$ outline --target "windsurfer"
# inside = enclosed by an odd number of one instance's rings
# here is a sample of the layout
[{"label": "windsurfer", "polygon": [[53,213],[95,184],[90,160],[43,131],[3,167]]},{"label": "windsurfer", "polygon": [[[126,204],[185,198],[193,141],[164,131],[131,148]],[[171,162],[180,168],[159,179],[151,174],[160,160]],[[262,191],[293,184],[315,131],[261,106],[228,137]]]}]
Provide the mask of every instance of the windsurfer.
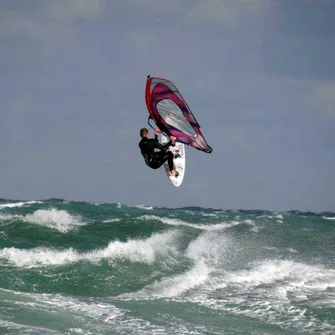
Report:
[{"label": "windsurfer", "polygon": [[[150,168],[155,169],[161,167],[167,160],[169,167],[169,175],[172,176],[178,177],[179,173],[173,169],[173,160],[174,156],[173,156],[172,152],[168,151],[169,146],[175,143],[176,137],[170,135],[170,141],[164,145],[162,145],[158,142],[158,138],[159,130],[155,130],[155,138],[148,138],[149,134],[147,127],[140,130],[141,141],[139,143],[140,150],[145,162]],[[159,149],[161,151],[155,151],[155,149]]]}]

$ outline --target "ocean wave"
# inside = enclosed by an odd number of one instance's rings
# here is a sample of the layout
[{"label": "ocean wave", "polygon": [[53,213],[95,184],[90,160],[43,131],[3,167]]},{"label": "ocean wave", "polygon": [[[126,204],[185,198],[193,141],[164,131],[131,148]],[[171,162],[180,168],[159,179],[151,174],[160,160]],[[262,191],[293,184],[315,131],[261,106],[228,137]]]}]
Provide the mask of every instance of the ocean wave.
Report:
[{"label": "ocean wave", "polygon": [[[11,301],[15,302],[15,307],[25,311],[29,310],[30,314],[44,314],[52,316],[54,323],[67,324],[82,324],[82,322],[75,322],[76,318],[83,319],[93,322],[92,328],[97,327],[94,321],[104,322],[108,322],[116,318],[124,315],[124,311],[109,303],[101,301],[97,302],[88,301],[60,294],[36,293],[30,293],[7,290],[0,289],[0,296],[4,297],[7,302]],[[33,330],[35,334],[49,334],[60,333],[55,331],[39,327],[34,327],[8,321],[4,320],[0,320],[0,324],[14,330]],[[81,328],[68,328],[69,333],[95,334],[87,331],[87,323],[85,323],[86,332]]]},{"label": "ocean wave", "polygon": [[115,203],[98,206],[83,202],[45,201],[40,205],[21,205],[18,201],[0,200],[0,204],[16,203],[17,207],[1,207],[0,214],[0,264],[2,288],[14,290],[7,294],[0,288],[1,313],[0,324],[8,333],[13,332],[42,334],[41,329],[52,321],[52,332],[66,334],[108,334],[112,331],[119,334],[200,334],[247,333],[251,321],[255,333],[302,333],[331,335],[335,333],[335,325],[332,313],[335,307],[335,272],[333,258],[334,228],[332,224],[335,214],[331,212],[313,213],[241,210],[220,212],[204,208],[165,208],[119,205]]},{"label": "ocean wave", "polygon": [[143,220],[154,220],[159,221],[165,224],[173,226],[185,226],[201,230],[220,230],[232,227],[241,223],[237,221],[225,222],[224,222],[213,224],[207,224],[189,223],[180,219],[169,218],[156,216],[154,215],[144,215],[139,217],[136,219]]},{"label": "ocean wave", "polygon": [[71,248],[61,251],[50,248],[40,247],[29,249],[18,249],[14,247],[6,248],[0,250],[0,258],[2,261],[2,266],[7,265],[13,265],[19,267],[27,267],[60,266],[81,261],[98,262],[103,259],[107,259],[111,262],[121,259],[136,263],[141,263],[152,264],[155,260],[157,255],[167,254],[172,251],[173,252],[177,251],[176,247],[178,232],[165,232],[161,234],[155,234],[148,238],[143,240],[129,240],[125,242],[116,241],[110,242],[106,248],[94,250],[90,252],[79,252]]},{"label": "ocean wave", "polygon": [[22,324],[15,322],[14,322],[7,320],[0,319],[0,331],[3,327],[4,328],[8,331],[8,330],[15,331],[16,334],[32,334],[37,335],[54,334],[58,334],[60,333],[49,328],[31,326],[31,325]]},{"label": "ocean wave", "polygon": [[136,300],[140,299],[143,300],[148,300],[162,298],[170,298],[179,296],[188,291],[206,282],[208,278],[209,274],[209,270],[206,264],[202,260],[198,260],[192,268],[179,275],[175,275],[170,277],[166,277],[161,280],[148,285],[144,288],[138,292],[121,294],[116,298],[123,300],[133,299]]},{"label": "ocean wave", "polygon": [[65,210],[60,210],[53,208],[48,209],[39,209],[35,211],[31,214],[22,215],[14,214],[0,214],[0,221],[20,220],[29,223],[38,225],[57,230],[62,233],[66,233],[81,226],[88,224],[83,221],[80,215],[73,215],[69,213]]},{"label": "ocean wave", "polygon": [[166,277],[159,281],[150,284],[138,292],[129,293],[120,295],[118,298],[123,299],[150,299],[180,297],[185,293],[207,283],[210,279],[211,272],[215,270],[219,263],[222,263],[222,259],[229,249],[231,245],[231,241],[228,237],[220,236],[211,232],[204,232],[194,240],[191,241],[185,250],[183,256],[193,261],[193,266],[185,270],[183,273]]},{"label": "ocean wave", "polygon": [[110,223],[122,221],[121,220],[120,218],[114,218],[112,219],[107,219],[102,221],[105,223]]},{"label": "ocean wave", "polygon": [[[192,295],[186,299],[214,309],[237,315],[243,315],[254,318],[290,329],[303,329],[311,333],[318,333],[318,329],[323,329],[325,334],[332,334],[335,329],[333,325],[306,314],[306,305],[334,308],[334,297],[331,293],[335,287],[335,270],[320,266],[314,266],[292,261],[276,260],[264,260],[250,265],[248,269],[231,271],[213,272],[213,276],[208,280],[202,290],[194,291]],[[304,306],[298,306],[302,301]]]},{"label": "ocean wave", "polygon": [[41,204],[44,202],[38,201],[28,201],[24,202],[18,202],[8,203],[0,204],[0,209],[3,208],[11,208],[27,206],[33,204]]}]

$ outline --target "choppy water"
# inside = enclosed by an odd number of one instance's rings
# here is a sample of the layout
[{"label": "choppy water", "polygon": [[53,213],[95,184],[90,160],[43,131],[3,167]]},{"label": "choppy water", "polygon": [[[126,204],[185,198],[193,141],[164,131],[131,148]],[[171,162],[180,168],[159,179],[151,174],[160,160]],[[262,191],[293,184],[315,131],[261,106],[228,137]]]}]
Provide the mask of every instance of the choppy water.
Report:
[{"label": "choppy water", "polygon": [[0,204],[0,334],[335,334],[335,213],[319,213],[252,211],[232,211],[198,208],[169,209],[115,204],[94,204],[62,201],[55,199],[43,201],[12,201],[1,199]]}]

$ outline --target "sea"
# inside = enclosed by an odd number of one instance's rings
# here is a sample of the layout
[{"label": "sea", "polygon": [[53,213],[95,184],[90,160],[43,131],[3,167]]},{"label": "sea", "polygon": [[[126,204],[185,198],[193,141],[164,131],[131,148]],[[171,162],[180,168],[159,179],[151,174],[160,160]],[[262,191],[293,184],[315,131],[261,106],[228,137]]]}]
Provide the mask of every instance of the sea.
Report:
[{"label": "sea", "polygon": [[132,206],[118,203],[104,203],[100,204],[52,199],[37,201],[0,199],[0,334],[126,334],[186,334],[316,334],[335,335],[335,213],[329,212],[270,211],[264,210],[232,210],[196,207],[168,208],[140,204]]}]

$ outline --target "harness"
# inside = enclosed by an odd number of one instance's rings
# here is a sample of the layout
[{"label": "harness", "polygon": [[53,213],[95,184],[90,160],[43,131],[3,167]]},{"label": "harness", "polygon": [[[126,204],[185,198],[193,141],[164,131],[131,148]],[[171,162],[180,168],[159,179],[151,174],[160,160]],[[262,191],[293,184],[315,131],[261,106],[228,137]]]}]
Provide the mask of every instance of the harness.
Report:
[{"label": "harness", "polygon": [[151,164],[158,156],[157,154],[151,155],[146,154],[142,153],[142,155],[146,164],[146,165],[151,166]]}]

